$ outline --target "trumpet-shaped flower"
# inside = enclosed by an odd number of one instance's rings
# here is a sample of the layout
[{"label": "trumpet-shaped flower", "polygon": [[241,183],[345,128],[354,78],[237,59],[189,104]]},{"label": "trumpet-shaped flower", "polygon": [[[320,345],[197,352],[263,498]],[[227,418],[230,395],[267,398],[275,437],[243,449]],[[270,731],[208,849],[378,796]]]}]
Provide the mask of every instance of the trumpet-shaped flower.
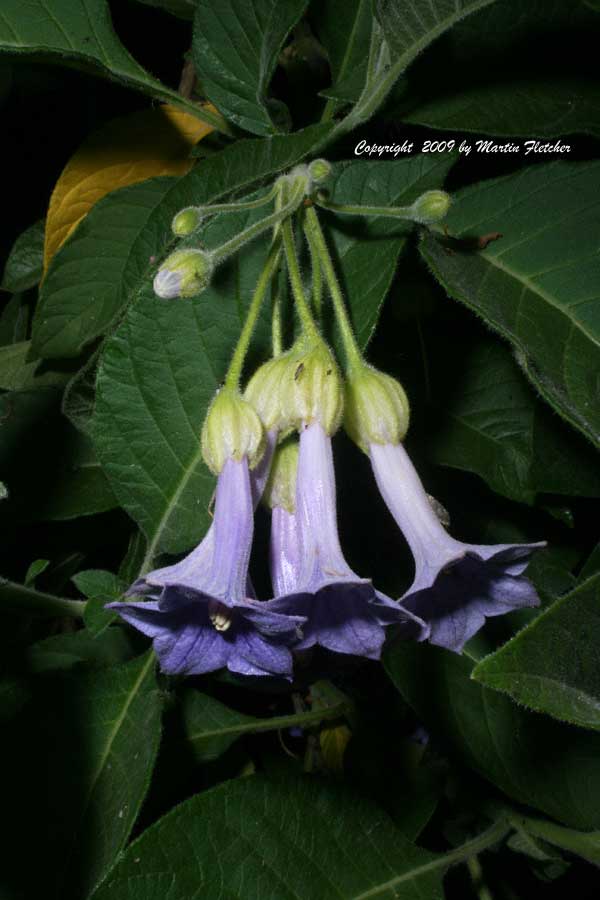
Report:
[{"label": "trumpet-shaped flower", "polygon": [[409,457],[401,443],[381,443],[371,442],[368,450],[379,490],[406,539],[414,556],[415,572],[413,583],[402,599],[404,607],[430,624],[430,642],[458,652],[481,627],[487,617],[500,615],[515,609],[540,605],[534,586],[523,575],[532,552],[545,543],[484,545],[463,543],[452,538],[441,525]]},{"label": "trumpet-shaped flower", "polygon": [[168,673],[199,674],[227,667],[230,671],[244,675],[274,675],[292,678],[292,659],[289,646],[297,641],[303,617],[283,615],[270,603],[254,600],[248,580],[248,569],[253,533],[253,498],[247,458],[239,460],[227,459],[218,478],[214,521],[201,544],[177,564],[153,571],[137,580],[128,593],[148,596],[149,600],[113,603],[108,606],[117,610],[123,619],[151,638],[163,671]]},{"label": "trumpet-shaped flower", "polygon": [[273,513],[271,539],[271,572],[275,593],[274,610],[292,611],[306,617],[302,638],[295,647],[303,649],[319,644],[335,652],[379,659],[385,638],[385,627],[392,624],[403,625],[408,636],[420,639],[426,636],[427,628],[419,618],[375,589],[370,581],[359,577],[348,566],[340,546],[337,527],[335,479],[330,438],[320,423],[316,421],[301,430],[296,489],[296,503],[294,512],[275,506]]}]

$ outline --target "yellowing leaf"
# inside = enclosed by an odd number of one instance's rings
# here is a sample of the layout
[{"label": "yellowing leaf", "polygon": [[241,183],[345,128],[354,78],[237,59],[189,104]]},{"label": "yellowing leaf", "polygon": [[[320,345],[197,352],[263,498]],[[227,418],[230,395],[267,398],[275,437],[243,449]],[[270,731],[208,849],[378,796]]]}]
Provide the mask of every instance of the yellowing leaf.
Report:
[{"label": "yellowing leaf", "polygon": [[342,724],[337,726],[328,726],[322,729],[320,733],[320,743],[323,760],[329,770],[336,773],[341,773],[343,770],[343,763],[345,751],[348,743],[351,737],[351,731],[346,725]]},{"label": "yellowing leaf", "polygon": [[195,143],[213,130],[210,126],[191,115],[166,105],[114,120],[88,138],[66,165],[54,189],[50,202],[46,224],[44,255],[45,270],[52,257],[93,205],[111,191],[156,176],[185,174],[191,167],[190,150]]}]

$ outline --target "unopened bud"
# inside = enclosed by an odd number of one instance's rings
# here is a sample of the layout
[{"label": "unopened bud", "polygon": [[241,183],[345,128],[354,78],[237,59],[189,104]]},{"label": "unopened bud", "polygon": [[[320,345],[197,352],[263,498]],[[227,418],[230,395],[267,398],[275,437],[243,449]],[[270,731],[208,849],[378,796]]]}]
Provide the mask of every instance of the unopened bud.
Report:
[{"label": "unopened bud", "polygon": [[397,380],[369,366],[365,365],[349,375],[345,388],[345,402],[344,425],[346,431],[351,438],[366,453],[370,444],[398,444],[403,440],[408,429],[409,419],[409,403],[404,390]]},{"label": "unopened bud", "polygon": [[202,454],[207,465],[214,474],[219,474],[228,459],[240,460],[246,456],[251,469],[261,460],[265,444],[264,431],[259,418],[252,406],[235,390],[225,387],[217,392],[208,411],[202,430]]},{"label": "unopened bud", "polygon": [[325,181],[330,176],[332,169],[331,163],[324,159],[316,159],[311,162],[308,167],[308,173],[312,182],[319,184]]},{"label": "unopened bud", "polygon": [[281,399],[282,407],[289,417],[290,424],[298,430],[302,425],[318,421],[330,436],[338,429],[342,419],[344,399],[342,379],[336,362],[331,351],[323,342],[303,350],[296,350],[290,357],[281,388]]},{"label": "unopened bud", "polygon": [[438,222],[445,218],[449,210],[451,203],[451,198],[449,194],[441,190],[431,190],[425,192],[415,200],[411,207],[412,217],[418,223],[428,225]]},{"label": "unopened bud", "polygon": [[277,507],[285,509],[289,513],[295,513],[296,474],[297,470],[299,445],[297,438],[289,438],[277,448],[274,455],[268,479],[263,497],[263,501],[272,509]]},{"label": "unopened bud", "polygon": [[211,255],[204,250],[189,248],[177,251],[170,255],[164,262],[154,278],[153,286],[156,294],[163,299],[171,299],[177,297],[192,297],[202,292],[209,285],[214,266]]},{"label": "unopened bud", "polygon": [[280,433],[289,428],[290,423],[282,404],[281,389],[290,359],[290,353],[286,353],[270,360],[258,368],[249,381],[244,393],[244,397],[255,409],[266,431],[277,429]]},{"label": "unopened bud", "polygon": [[186,207],[176,214],[172,221],[172,230],[175,235],[182,237],[192,234],[199,226],[202,220],[202,215],[196,207]]}]

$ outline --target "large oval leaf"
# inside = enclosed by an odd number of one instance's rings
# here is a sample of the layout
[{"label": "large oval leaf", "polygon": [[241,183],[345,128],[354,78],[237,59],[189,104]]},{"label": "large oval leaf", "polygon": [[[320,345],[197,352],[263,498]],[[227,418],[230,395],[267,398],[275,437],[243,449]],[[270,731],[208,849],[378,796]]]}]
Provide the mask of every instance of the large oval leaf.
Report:
[{"label": "large oval leaf", "polygon": [[[48,676],[33,686],[33,700],[13,723],[3,742],[5,782],[3,788],[5,814],[10,815],[11,827],[4,836],[3,889],[11,888],[10,896],[41,896],[63,900],[77,900],[88,895],[103,876],[127,840],[147,790],[159,743],[161,702],[154,676],[154,656],[150,653],[118,667]],[[31,846],[35,848],[36,865],[31,865]]]},{"label": "large oval leaf", "polygon": [[496,652],[479,662],[472,676],[484,685],[509,694],[519,703],[562,720],[600,731],[600,674],[597,650],[600,639],[600,574],[587,580],[566,596],[558,600],[532,623]]},{"label": "large oval leaf", "polygon": [[518,707],[511,699],[470,679],[473,666],[470,659],[430,645],[417,645],[404,642],[390,646],[385,655],[385,667],[393,682],[417,713],[432,735],[461,765],[470,767],[518,802],[528,804],[571,827],[587,830],[600,828],[600,810],[596,799],[600,790],[600,735],[580,730]]},{"label": "large oval leaf", "polygon": [[[451,235],[470,240],[447,243],[430,233],[420,245],[424,257],[449,294],[465,303],[517,347],[519,364],[547,401],[600,447],[600,290],[599,286],[600,266],[597,237],[600,226],[600,201],[597,190],[600,162],[570,163],[556,162],[476,185],[459,192],[447,221]],[[484,250],[474,250],[478,237],[500,232],[503,237],[490,243]]]},{"label": "large oval leaf", "polygon": [[382,811],[339,787],[314,779],[273,781],[260,777],[245,777],[188,800],[149,829],[136,841],[94,896],[94,900],[186,900],[203,897],[224,897],[242,900],[364,900],[378,897],[387,900],[442,900],[441,881],[445,862],[408,842]]},{"label": "large oval leaf", "polygon": [[207,95],[231,121],[250,132],[262,135],[289,129],[280,127],[290,115],[281,102],[267,99],[267,90],[286,37],[305,11],[308,0],[222,0],[217,4],[202,0],[198,4],[194,23],[193,56],[195,66]]},{"label": "large oval leaf", "polygon": [[0,21],[0,52],[37,54],[72,60],[87,68],[92,67],[100,74],[110,77],[159,99],[173,104],[220,129],[225,125],[222,119],[209,110],[189,101],[154,78],[132,58],[113,30],[108,3],[104,0],[30,0],[25,11],[21,0],[3,0]]},{"label": "large oval leaf", "polygon": [[192,166],[190,152],[195,143],[211,132],[213,128],[191,115],[167,105],[154,109],[144,110],[110,122],[86,140],[69,161],[59,177],[52,194],[47,215],[44,250],[44,265],[46,269],[52,257],[96,202],[113,190],[157,176],[186,174]]}]

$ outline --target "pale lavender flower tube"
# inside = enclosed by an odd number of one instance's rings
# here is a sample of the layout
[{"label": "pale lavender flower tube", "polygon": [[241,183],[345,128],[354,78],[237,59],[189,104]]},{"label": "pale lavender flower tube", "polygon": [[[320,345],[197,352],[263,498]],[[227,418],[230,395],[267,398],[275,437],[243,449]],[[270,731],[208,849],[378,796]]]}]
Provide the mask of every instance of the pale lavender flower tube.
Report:
[{"label": "pale lavender flower tube", "polygon": [[238,460],[228,459],[219,475],[216,496],[214,521],[201,544],[177,564],[156,570],[137,580],[128,593],[151,597],[146,601],[133,601],[109,604],[128,622],[152,639],[162,670],[168,673],[199,674],[226,667],[233,672],[245,675],[274,675],[292,678],[292,659],[289,646],[297,641],[303,617],[283,615],[273,608],[273,601],[262,602],[252,599],[248,584],[248,568],[253,535],[253,495],[247,459]]},{"label": "pale lavender flower tube", "polygon": [[460,652],[467,641],[481,628],[487,617],[500,615],[515,609],[539,605],[539,599],[533,586],[523,575],[532,553],[545,543],[484,545],[463,543],[452,538],[441,525],[424,490],[420,479],[403,445],[370,443],[369,455],[380,492],[406,539],[414,556],[415,572],[413,583],[402,599],[403,605],[430,625],[430,642]]},{"label": "pale lavender flower tube", "polygon": [[301,430],[296,489],[296,511],[292,513],[280,508],[273,509],[271,540],[271,573],[276,600],[273,608],[306,616],[308,622],[302,627],[303,637],[295,647],[301,650],[319,644],[335,652],[379,659],[385,638],[385,626],[393,624],[403,625],[407,635],[419,639],[426,636],[427,628],[420,619],[375,589],[370,580],[361,578],[353,572],[344,558],[340,545],[337,526],[335,478],[330,437],[318,422],[314,422]]}]

